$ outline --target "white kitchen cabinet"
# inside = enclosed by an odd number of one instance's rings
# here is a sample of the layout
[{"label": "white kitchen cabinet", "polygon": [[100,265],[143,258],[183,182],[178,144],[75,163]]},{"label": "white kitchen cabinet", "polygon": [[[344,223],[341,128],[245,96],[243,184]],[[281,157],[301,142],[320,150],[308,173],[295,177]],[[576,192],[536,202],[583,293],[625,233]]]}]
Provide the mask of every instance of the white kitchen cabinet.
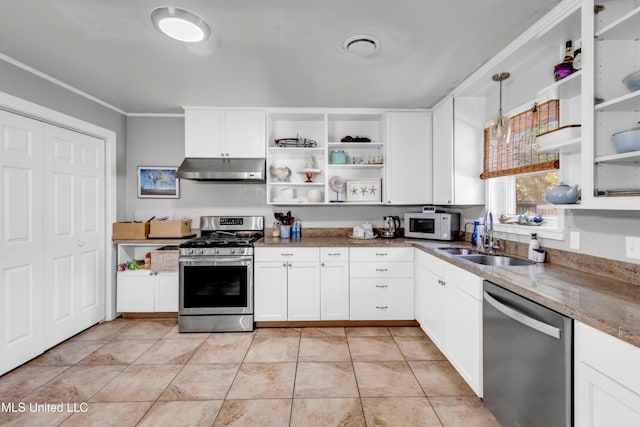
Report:
[{"label": "white kitchen cabinet", "polygon": [[481,381],[482,361],[482,278],[428,254],[423,254],[417,259],[422,270],[421,280],[425,280],[423,296],[424,322],[420,325],[478,396],[482,397],[482,385]]},{"label": "white kitchen cabinet", "polygon": [[448,97],[433,110],[433,203],[437,205],[471,205],[484,204],[484,182],[480,179],[483,163],[483,141],[485,117],[485,98],[475,97]]},{"label": "white kitchen cabinet", "polygon": [[397,248],[375,247],[373,248],[350,248],[350,261],[349,265],[350,277],[350,320],[414,320],[413,285],[413,248]]},{"label": "white kitchen cabinet", "polygon": [[349,278],[349,250],[345,247],[337,248],[320,248],[320,265],[321,311],[320,320],[349,320],[349,291],[350,287]]},{"label": "white kitchen cabinet", "polygon": [[309,320],[320,320],[320,265],[319,248],[256,248],[254,265],[255,271],[254,291],[255,301],[255,321]]},{"label": "white kitchen cabinet", "polygon": [[[255,321],[287,321],[287,266],[286,261],[255,261],[254,266],[254,315]],[[256,247],[256,255],[262,250]]]},{"label": "white kitchen cabinet", "polygon": [[[178,271],[157,271],[140,269],[142,270],[127,270],[117,272],[116,281],[116,310],[123,313],[154,312],[178,312],[179,306],[179,276]],[[124,243],[118,244],[117,253],[118,264],[126,264],[130,261],[139,260],[144,260],[146,254],[161,247],[172,245],[146,244],[135,244]]]},{"label": "white kitchen cabinet", "polygon": [[637,368],[640,364],[640,349],[626,342],[574,320],[574,420],[576,426],[585,427],[628,427],[640,425],[640,372]]},{"label": "white kitchen cabinet", "polygon": [[225,158],[229,157],[244,158],[256,158],[265,157],[265,112],[261,111],[239,110],[227,110],[199,107],[185,107],[185,157],[208,158]]},{"label": "white kitchen cabinet", "polygon": [[403,205],[432,203],[432,147],[431,112],[387,112],[386,117],[386,186],[385,199],[387,204],[394,204]]},{"label": "white kitchen cabinet", "polygon": [[118,312],[178,312],[179,296],[179,279],[178,272],[156,272],[148,270],[140,270],[136,271],[126,271],[117,273],[117,287],[116,308]]}]

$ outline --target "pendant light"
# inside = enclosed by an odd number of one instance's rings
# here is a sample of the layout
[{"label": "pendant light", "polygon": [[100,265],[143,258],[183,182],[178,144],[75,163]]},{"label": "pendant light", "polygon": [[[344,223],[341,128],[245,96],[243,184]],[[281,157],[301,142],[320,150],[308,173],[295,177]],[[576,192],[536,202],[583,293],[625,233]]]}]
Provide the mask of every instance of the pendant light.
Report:
[{"label": "pendant light", "polygon": [[504,72],[492,76],[493,81],[499,82],[499,109],[497,117],[490,125],[490,139],[500,143],[508,143],[510,142],[512,130],[509,118],[504,115],[502,108],[502,82],[510,77],[510,73]]}]

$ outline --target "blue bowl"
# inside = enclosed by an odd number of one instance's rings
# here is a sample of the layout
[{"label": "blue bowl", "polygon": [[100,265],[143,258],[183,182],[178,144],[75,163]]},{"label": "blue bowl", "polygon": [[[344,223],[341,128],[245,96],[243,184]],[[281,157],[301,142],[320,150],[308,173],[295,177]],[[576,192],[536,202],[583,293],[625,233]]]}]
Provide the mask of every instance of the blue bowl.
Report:
[{"label": "blue bowl", "polygon": [[635,128],[631,129],[617,133],[612,136],[612,140],[617,153],[624,153],[636,151],[640,151],[640,126]]},{"label": "blue bowl", "polygon": [[640,70],[629,75],[623,79],[623,83],[625,84],[629,91],[633,92],[639,90],[640,90]]}]

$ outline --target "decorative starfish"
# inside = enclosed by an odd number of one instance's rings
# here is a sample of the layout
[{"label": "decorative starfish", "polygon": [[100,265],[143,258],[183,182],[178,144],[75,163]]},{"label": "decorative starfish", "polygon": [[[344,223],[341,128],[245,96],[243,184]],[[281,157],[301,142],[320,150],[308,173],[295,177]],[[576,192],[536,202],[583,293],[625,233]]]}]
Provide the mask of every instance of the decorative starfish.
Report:
[{"label": "decorative starfish", "polygon": [[364,195],[367,193],[367,189],[366,187],[362,187],[360,190],[363,196]]},{"label": "decorative starfish", "polygon": [[356,189],[358,188],[353,188],[351,191],[352,195],[357,195],[358,190]]},{"label": "decorative starfish", "polygon": [[369,189],[369,192],[373,195],[375,195],[376,191],[376,187],[375,186],[371,186]]}]

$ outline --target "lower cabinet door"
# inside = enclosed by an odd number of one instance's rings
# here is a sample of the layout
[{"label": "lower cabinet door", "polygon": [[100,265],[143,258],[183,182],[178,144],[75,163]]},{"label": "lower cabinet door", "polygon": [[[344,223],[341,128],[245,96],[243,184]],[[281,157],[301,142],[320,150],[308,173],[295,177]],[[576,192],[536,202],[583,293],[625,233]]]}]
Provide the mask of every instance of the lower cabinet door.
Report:
[{"label": "lower cabinet door", "polygon": [[138,271],[136,272],[123,272],[117,274],[117,289],[116,310],[119,312],[151,312],[155,311],[155,278],[152,272],[148,271]]},{"label": "lower cabinet door", "polygon": [[348,262],[325,262],[321,264],[320,272],[321,296],[321,320],[349,320],[349,273]]},{"label": "lower cabinet door", "polygon": [[425,269],[422,272],[424,276],[423,297],[423,323],[421,323],[422,328],[441,351],[445,352],[446,328],[446,312],[445,301],[446,289],[443,279],[429,270]]},{"label": "lower cabinet door", "polygon": [[317,262],[288,262],[288,320],[292,321],[311,320],[320,320],[320,278],[319,263]]},{"label": "lower cabinet door", "polygon": [[254,262],[254,317],[255,321],[287,321],[287,262]]},{"label": "lower cabinet door", "polygon": [[179,300],[179,279],[178,272],[159,272],[155,277],[155,312],[178,312]]},{"label": "lower cabinet door", "polygon": [[574,425],[581,427],[625,427],[640,426],[640,376],[638,368],[640,364],[640,348],[575,320],[574,325]]},{"label": "lower cabinet door", "polygon": [[351,278],[350,285],[350,320],[414,320],[413,305],[413,278],[395,278],[391,279],[377,278]]},{"label": "lower cabinet door", "polygon": [[446,281],[446,301],[445,305],[446,315],[446,353],[451,363],[479,397],[482,397],[480,382],[481,360],[482,321],[481,312],[481,301],[475,299],[461,290],[453,283]]}]

